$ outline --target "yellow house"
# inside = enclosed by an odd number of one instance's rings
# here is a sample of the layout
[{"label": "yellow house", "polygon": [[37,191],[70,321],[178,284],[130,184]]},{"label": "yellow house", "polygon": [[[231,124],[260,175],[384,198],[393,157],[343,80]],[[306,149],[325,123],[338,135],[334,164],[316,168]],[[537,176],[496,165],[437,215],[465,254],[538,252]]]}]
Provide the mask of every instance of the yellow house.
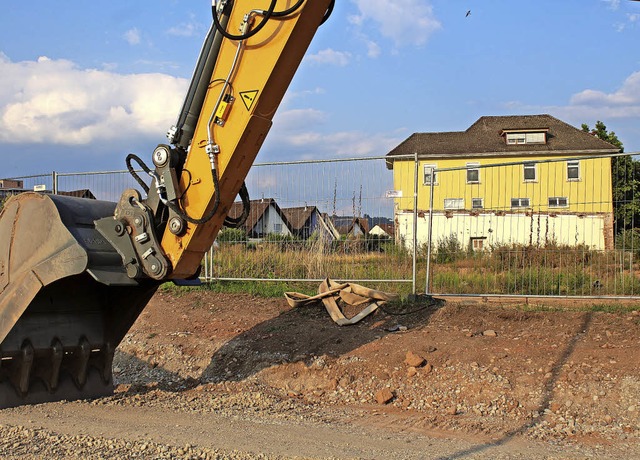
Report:
[{"label": "yellow house", "polygon": [[387,166],[393,170],[395,191],[395,218],[398,237],[409,243],[413,238],[413,215],[416,180],[416,154],[418,159],[417,199],[418,203],[418,244],[426,243],[429,226],[429,209],[433,209],[432,244],[444,238],[454,237],[465,246],[480,249],[499,244],[545,245],[551,242],[572,245],[582,244],[593,249],[613,248],[613,219],[611,159],[608,155],[620,152],[615,146],[549,115],[525,115],[521,116],[484,116],[463,132],[415,133],[387,154]]}]

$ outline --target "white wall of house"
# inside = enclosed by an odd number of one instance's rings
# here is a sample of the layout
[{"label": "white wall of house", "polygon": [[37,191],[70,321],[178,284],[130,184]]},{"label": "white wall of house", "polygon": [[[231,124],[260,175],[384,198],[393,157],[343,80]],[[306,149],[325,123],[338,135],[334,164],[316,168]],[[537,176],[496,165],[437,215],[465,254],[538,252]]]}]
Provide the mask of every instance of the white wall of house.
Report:
[{"label": "white wall of house", "polygon": [[264,213],[261,220],[257,223],[256,228],[258,233],[267,234],[278,234],[288,236],[292,233],[277,211],[273,206],[269,206]]},{"label": "white wall of house", "polygon": [[[611,217],[605,214],[584,215],[568,214],[558,214],[554,216],[543,214],[528,215],[519,213],[499,215],[488,213],[473,215],[466,213],[454,213],[447,215],[443,213],[434,213],[432,241],[434,249],[439,241],[454,235],[465,248],[470,244],[475,244],[477,250],[481,247],[488,249],[492,245],[508,244],[535,245],[544,246],[546,242],[554,241],[558,244],[571,246],[583,244],[594,250],[605,250],[605,235],[608,230],[607,222]],[[398,212],[396,218],[398,233],[405,246],[411,249],[413,241],[413,213]],[[429,213],[421,213],[418,219],[417,242],[419,246],[428,243]]]}]

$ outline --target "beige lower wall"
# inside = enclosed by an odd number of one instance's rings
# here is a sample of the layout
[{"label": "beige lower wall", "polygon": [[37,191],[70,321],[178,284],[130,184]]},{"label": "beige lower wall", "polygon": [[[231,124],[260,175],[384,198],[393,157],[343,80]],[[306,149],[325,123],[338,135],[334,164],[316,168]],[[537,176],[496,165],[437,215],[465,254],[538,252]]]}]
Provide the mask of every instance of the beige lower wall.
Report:
[{"label": "beige lower wall", "polygon": [[[544,246],[548,242],[572,246],[584,244],[591,250],[613,249],[613,228],[611,224],[612,217],[609,213],[597,214],[575,214],[507,213],[474,213],[453,211],[454,212],[434,212],[432,244],[435,249],[439,241],[454,235],[465,248],[469,245],[472,238],[481,238],[485,248],[505,244],[512,244]],[[396,239],[411,249],[413,242],[413,212],[397,212],[395,216],[396,226]],[[418,217],[417,236],[418,248],[428,242],[429,212],[420,212]]]}]

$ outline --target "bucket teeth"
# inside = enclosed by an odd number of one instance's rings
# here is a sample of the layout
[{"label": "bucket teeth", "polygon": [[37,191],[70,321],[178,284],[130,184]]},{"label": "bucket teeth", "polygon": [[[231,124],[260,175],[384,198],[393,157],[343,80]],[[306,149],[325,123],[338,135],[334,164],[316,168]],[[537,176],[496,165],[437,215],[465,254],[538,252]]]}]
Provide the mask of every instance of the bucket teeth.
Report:
[{"label": "bucket teeth", "polygon": [[51,350],[51,369],[49,381],[49,387],[52,392],[56,390],[58,386],[60,371],[64,355],[64,352],[62,344],[58,339],[55,339],[52,345]]},{"label": "bucket teeth", "polygon": [[28,393],[31,373],[33,367],[34,357],[35,353],[33,347],[29,341],[25,341],[21,349],[19,370],[18,379],[18,390],[24,395]]},{"label": "bucket teeth", "polygon": [[81,388],[85,385],[87,379],[89,360],[91,356],[91,346],[86,338],[82,338],[79,344],[79,346],[76,352],[76,369],[75,376],[78,387]]},{"label": "bucket teeth", "polygon": [[111,381],[113,360],[115,352],[115,349],[111,343],[107,342],[103,351],[102,350],[103,360],[103,368],[102,372],[103,380],[107,383]]}]

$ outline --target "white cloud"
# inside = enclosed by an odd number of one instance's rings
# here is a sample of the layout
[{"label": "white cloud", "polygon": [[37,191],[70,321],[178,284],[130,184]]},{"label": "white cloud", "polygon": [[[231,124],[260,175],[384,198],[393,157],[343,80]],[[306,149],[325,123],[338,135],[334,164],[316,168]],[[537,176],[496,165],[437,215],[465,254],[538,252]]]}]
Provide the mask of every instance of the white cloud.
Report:
[{"label": "white cloud", "polygon": [[335,65],[343,67],[349,64],[351,58],[351,54],[347,52],[338,51],[331,49],[327,49],[319,51],[318,53],[306,56],[309,61],[320,64],[326,64]]},{"label": "white cloud", "polygon": [[349,20],[352,24],[362,29],[370,28],[372,23],[376,25],[383,36],[394,41],[396,46],[414,45],[419,46],[424,45],[432,34],[441,28],[441,24],[434,15],[432,7],[427,0],[352,0],[359,10],[359,14],[351,16]]},{"label": "white cloud", "polygon": [[403,140],[387,133],[378,133],[372,134],[359,131],[345,131],[329,133],[324,133],[317,131],[306,131],[290,134],[281,139],[289,148],[299,152],[307,159],[316,159],[321,157],[332,158],[352,158],[374,156],[383,156]]},{"label": "white cloud", "polygon": [[136,28],[133,28],[124,33],[123,37],[125,41],[131,45],[136,45],[140,44],[141,40],[141,35],[140,31]]},{"label": "white cloud", "polygon": [[274,127],[270,135],[270,150],[281,153],[288,152],[290,157],[310,159],[325,158],[374,156],[386,154],[402,140],[397,137],[397,133],[378,133],[374,134],[357,131],[343,131],[330,133],[324,132],[322,125],[329,119],[328,114],[315,109],[295,109],[278,112],[274,121]]},{"label": "white cloud", "polygon": [[274,121],[275,124],[284,126],[289,130],[293,130],[307,127],[311,125],[322,123],[327,119],[326,115],[324,112],[314,109],[309,108],[305,109],[296,109],[286,110],[278,112]]},{"label": "white cloud", "polygon": [[602,117],[612,118],[619,117],[640,117],[640,70],[629,76],[616,91],[609,93],[597,90],[587,89],[571,97],[570,102],[570,107],[590,112],[600,113]]},{"label": "white cloud", "polygon": [[187,86],[186,80],[162,74],[141,74],[123,75],[104,70],[80,69],[72,62],[65,60],[53,60],[43,57],[36,61],[12,62],[5,56],[0,55],[0,72],[3,76],[3,84],[0,88],[0,142],[37,144],[42,143],[64,145],[86,145],[94,142],[133,139],[145,136],[161,136],[175,120]]},{"label": "white cloud", "polygon": [[200,34],[201,29],[200,25],[194,22],[188,23],[183,23],[168,29],[167,34],[172,36],[185,37],[192,37]]},{"label": "white cloud", "polygon": [[615,120],[615,131],[624,142],[636,150],[640,144],[640,132],[637,128],[640,117],[640,70],[630,75],[617,90],[610,92],[591,89],[584,90],[572,96],[567,105],[546,106],[530,105],[525,104],[520,101],[512,101],[502,105],[510,113],[549,113],[576,126],[580,126],[581,123],[598,120]]},{"label": "white cloud", "polygon": [[367,40],[367,45],[368,51],[367,55],[371,58],[376,58],[380,56],[381,52],[380,46],[376,43],[370,40]]},{"label": "white cloud", "polygon": [[620,5],[620,0],[601,0],[606,3],[607,3],[612,10],[618,10]]}]

